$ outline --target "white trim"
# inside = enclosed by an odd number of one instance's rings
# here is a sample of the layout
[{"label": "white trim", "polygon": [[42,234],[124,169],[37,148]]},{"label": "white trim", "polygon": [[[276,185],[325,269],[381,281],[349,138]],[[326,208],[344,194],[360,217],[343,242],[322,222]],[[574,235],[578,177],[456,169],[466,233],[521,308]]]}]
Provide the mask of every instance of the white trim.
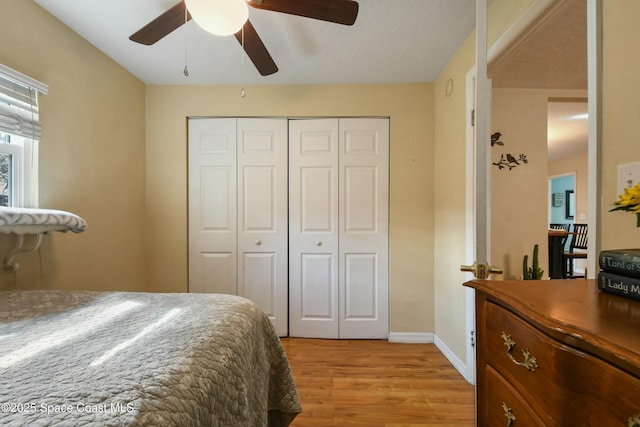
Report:
[{"label": "white trim", "polygon": [[502,35],[487,51],[487,62],[490,68],[499,62],[499,56],[506,54],[516,48],[525,34],[525,31],[530,32],[536,27],[529,28],[535,21],[539,19],[552,4],[556,2],[556,7],[560,3],[556,0],[535,0],[527,9]]},{"label": "white trim", "polygon": [[424,344],[434,344],[443,355],[462,376],[465,380],[471,384],[475,384],[475,377],[471,376],[466,364],[462,362],[446,344],[433,333],[425,332],[390,332],[388,338],[388,342],[393,343]]},{"label": "white trim", "polygon": [[48,94],[48,85],[34,79],[11,68],[4,65],[0,64],[0,74],[3,74],[11,78],[44,94]]},{"label": "white trim", "polygon": [[588,215],[588,240],[587,271],[591,272],[592,279],[597,271],[597,255],[600,251],[601,241],[601,217],[599,208],[601,204],[599,197],[602,193],[602,182],[600,178],[602,174],[601,148],[602,116],[602,73],[601,69],[602,43],[602,0],[587,0],[587,61],[588,83],[588,111],[589,115],[588,126],[588,205],[587,209]]},{"label": "white trim", "polygon": [[24,206],[24,200],[25,176],[26,176],[24,164],[24,148],[22,144],[18,144],[0,143],[0,153],[12,156],[10,172],[12,172],[12,176],[8,178],[12,186],[8,190],[11,197],[8,206],[16,207],[20,207]]},{"label": "white trim", "polygon": [[430,344],[434,342],[434,334],[426,332],[390,332],[388,336],[388,341],[392,343],[407,343],[426,344]]},{"label": "white trim", "polygon": [[436,346],[458,372],[471,384],[475,384],[475,377],[471,381],[468,377],[468,370],[466,365],[457,357],[453,351],[447,347],[445,343],[436,336],[435,337],[434,343]]},{"label": "white trim", "polygon": [[479,264],[489,264],[489,255],[490,220],[489,216],[490,204],[490,146],[489,142],[490,116],[491,102],[490,104],[491,88],[490,83],[487,77],[487,4],[486,0],[476,0],[476,49],[475,53],[476,63],[475,96],[475,125],[473,129],[475,133],[475,190],[476,195],[475,202],[475,261]]},{"label": "white trim", "polygon": [[[475,260],[476,234],[475,227],[475,176],[476,172],[475,151],[475,132],[469,116],[475,105],[475,87],[476,67],[474,66],[466,75],[466,115],[466,166],[467,173],[465,187],[466,198],[465,205],[465,251],[466,255],[465,260],[467,265],[473,264]],[[465,288],[465,347],[467,368],[465,377],[471,384],[475,384],[476,369],[475,358],[475,348],[471,340],[471,336],[475,336],[475,291],[471,288]],[[465,281],[473,279],[473,273],[465,273]],[[474,381],[469,381],[470,377]]]},{"label": "white trim", "polygon": [[466,369],[461,372],[467,381],[474,385],[475,385],[476,372],[476,353],[475,349],[476,335],[476,322],[475,299],[475,290],[465,286],[465,310],[466,314],[465,325],[466,334],[465,338],[466,358]]}]

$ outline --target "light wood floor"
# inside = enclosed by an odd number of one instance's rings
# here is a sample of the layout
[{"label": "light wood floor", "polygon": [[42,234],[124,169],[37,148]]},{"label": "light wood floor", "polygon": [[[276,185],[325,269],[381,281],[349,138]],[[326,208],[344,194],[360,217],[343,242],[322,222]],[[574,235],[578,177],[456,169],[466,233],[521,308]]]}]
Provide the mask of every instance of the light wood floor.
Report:
[{"label": "light wood floor", "polygon": [[475,426],[474,388],[466,382],[433,344],[400,344],[379,340],[332,340],[283,338],[282,342],[291,366],[302,404],[303,410],[292,423],[292,427],[338,426],[393,427],[445,426],[470,427]]}]

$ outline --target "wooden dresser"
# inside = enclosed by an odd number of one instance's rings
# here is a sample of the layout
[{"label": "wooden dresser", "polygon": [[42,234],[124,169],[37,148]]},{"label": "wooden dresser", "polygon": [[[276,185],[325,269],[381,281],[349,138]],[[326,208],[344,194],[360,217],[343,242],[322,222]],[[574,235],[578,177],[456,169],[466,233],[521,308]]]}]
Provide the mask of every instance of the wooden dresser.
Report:
[{"label": "wooden dresser", "polygon": [[464,285],[476,289],[477,410],[478,426],[509,426],[513,427],[546,426],[640,427],[640,302],[600,292],[595,280],[572,280],[510,281],[473,280]]}]

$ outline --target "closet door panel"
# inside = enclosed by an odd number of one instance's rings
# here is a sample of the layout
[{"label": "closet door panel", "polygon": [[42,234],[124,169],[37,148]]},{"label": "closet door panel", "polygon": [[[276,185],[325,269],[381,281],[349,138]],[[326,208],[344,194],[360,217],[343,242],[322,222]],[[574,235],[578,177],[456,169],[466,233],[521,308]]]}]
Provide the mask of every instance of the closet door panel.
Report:
[{"label": "closet door panel", "polygon": [[277,172],[275,168],[271,166],[244,166],[242,169],[242,180],[243,187],[241,192],[244,196],[241,202],[244,228],[243,231],[249,233],[275,233],[277,228]]},{"label": "closet door panel", "polygon": [[268,315],[280,336],[288,335],[288,260],[287,237],[288,230],[287,195],[287,120],[274,118],[237,119],[238,147],[237,154],[238,224],[237,228],[238,260],[238,294],[255,302]]},{"label": "closet door panel", "polygon": [[188,127],[189,197],[189,292],[225,293],[236,294],[236,225],[236,125],[234,119],[190,119]]},{"label": "closet door panel", "polygon": [[336,197],[337,182],[335,183],[335,167],[299,167],[300,192],[299,196],[300,202],[300,234],[321,233],[330,233],[335,232],[336,228],[334,211],[338,208],[334,204]]},{"label": "closet door panel", "polygon": [[278,308],[276,292],[277,292],[277,279],[276,275],[277,271],[276,264],[278,258],[276,253],[258,252],[251,252],[245,251],[243,254],[243,259],[241,263],[243,270],[240,275],[243,277],[242,286],[242,293],[244,297],[256,302],[265,313],[272,319],[279,318],[277,310]]},{"label": "closet door panel", "polygon": [[290,224],[289,228],[290,332],[292,336],[323,338],[338,338],[338,210],[338,119],[322,120],[290,120],[289,127],[289,201]]},{"label": "closet door panel", "polygon": [[340,241],[339,251],[341,264],[339,285],[340,307],[340,338],[387,338],[389,330],[388,297],[388,230],[389,124],[388,119],[340,119],[340,205],[339,209]]},{"label": "closet door panel", "polygon": [[378,168],[367,166],[360,166],[352,167],[345,167],[344,178],[344,188],[345,192],[344,203],[345,220],[344,229],[346,233],[376,233],[378,224],[378,199]]},{"label": "closet door panel", "polygon": [[302,297],[301,298],[302,303],[301,318],[307,320],[318,320],[334,322],[337,314],[337,308],[334,304],[335,291],[332,286],[334,272],[335,258],[333,254],[308,253],[306,254],[301,254],[301,272],[300,277]]},{"label": "closet door panel", "polygon": [[204,252],[200,254],[199,263],[201,267],[201,273],[197,280],[190,280],[190,292],[198,293],[215,293],[236,294],[236,257],[235,252]]},{"label": "closet door panel", "polygon": [[345,256],[344,276],[345,274],[345,319],[357,321],[360,320],[375,320],[378,315],[378,286],[377,273],[378,269],[377,262],[377,254],[373,253],[359,253],[353,254],[347,253]]}]

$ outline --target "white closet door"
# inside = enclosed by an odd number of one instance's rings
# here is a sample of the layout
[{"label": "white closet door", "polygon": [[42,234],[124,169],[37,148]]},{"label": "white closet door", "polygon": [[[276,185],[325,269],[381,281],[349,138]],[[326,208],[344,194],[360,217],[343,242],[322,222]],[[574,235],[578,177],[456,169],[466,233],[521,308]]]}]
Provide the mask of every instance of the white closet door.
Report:
[{"label": "white closet door", "polygon": [[340,150],[339,161],[340,179],[339,238],[340,272],[339,286],[340,292],[340,338],[387,338],[389,327],[388,300],[388,254],[389,126],[388,119],[340,119]]},{"label": "white closet door", "polygon": [[287,119],[238,119],[238,187],[238,294],[256,302],[270,318],[280,336],[287,335],[288,327],[288,270],[287,230],[288,226],[287,203]]},{"label": "white closet door", "polygon": [[324,119],[320,120],[293,120],[289,122],[289,202],[290,224],[289,228],[290,336],[322,338],[338,338],[338,236],[339,232],[338,219],[338,119]]},{"label": "white closet door", "polygon": [[316,119],[290,121],[289,185],[290,239],[289,251],[290,287],[290,335],[295,336],[329,338],[386,338],[388,334],[388,186],[389,130],[387,119]]},{"label": "white closet door", "polygon": [[260,119],[208,118],[210,119],[189,119],[189,292],[197,292],[237,294],[253,301],[269,316],[279,336],[287,335],[288,310],[287,231],[288,224],[287,205],[287,119]]},{"label": "white closet door", "polygon": [[188,149],[189,209],[189,292],[195,292],[236,294],[236,272],[237,268],[236,247],[236,119],[188,119],[189,138]]}]

